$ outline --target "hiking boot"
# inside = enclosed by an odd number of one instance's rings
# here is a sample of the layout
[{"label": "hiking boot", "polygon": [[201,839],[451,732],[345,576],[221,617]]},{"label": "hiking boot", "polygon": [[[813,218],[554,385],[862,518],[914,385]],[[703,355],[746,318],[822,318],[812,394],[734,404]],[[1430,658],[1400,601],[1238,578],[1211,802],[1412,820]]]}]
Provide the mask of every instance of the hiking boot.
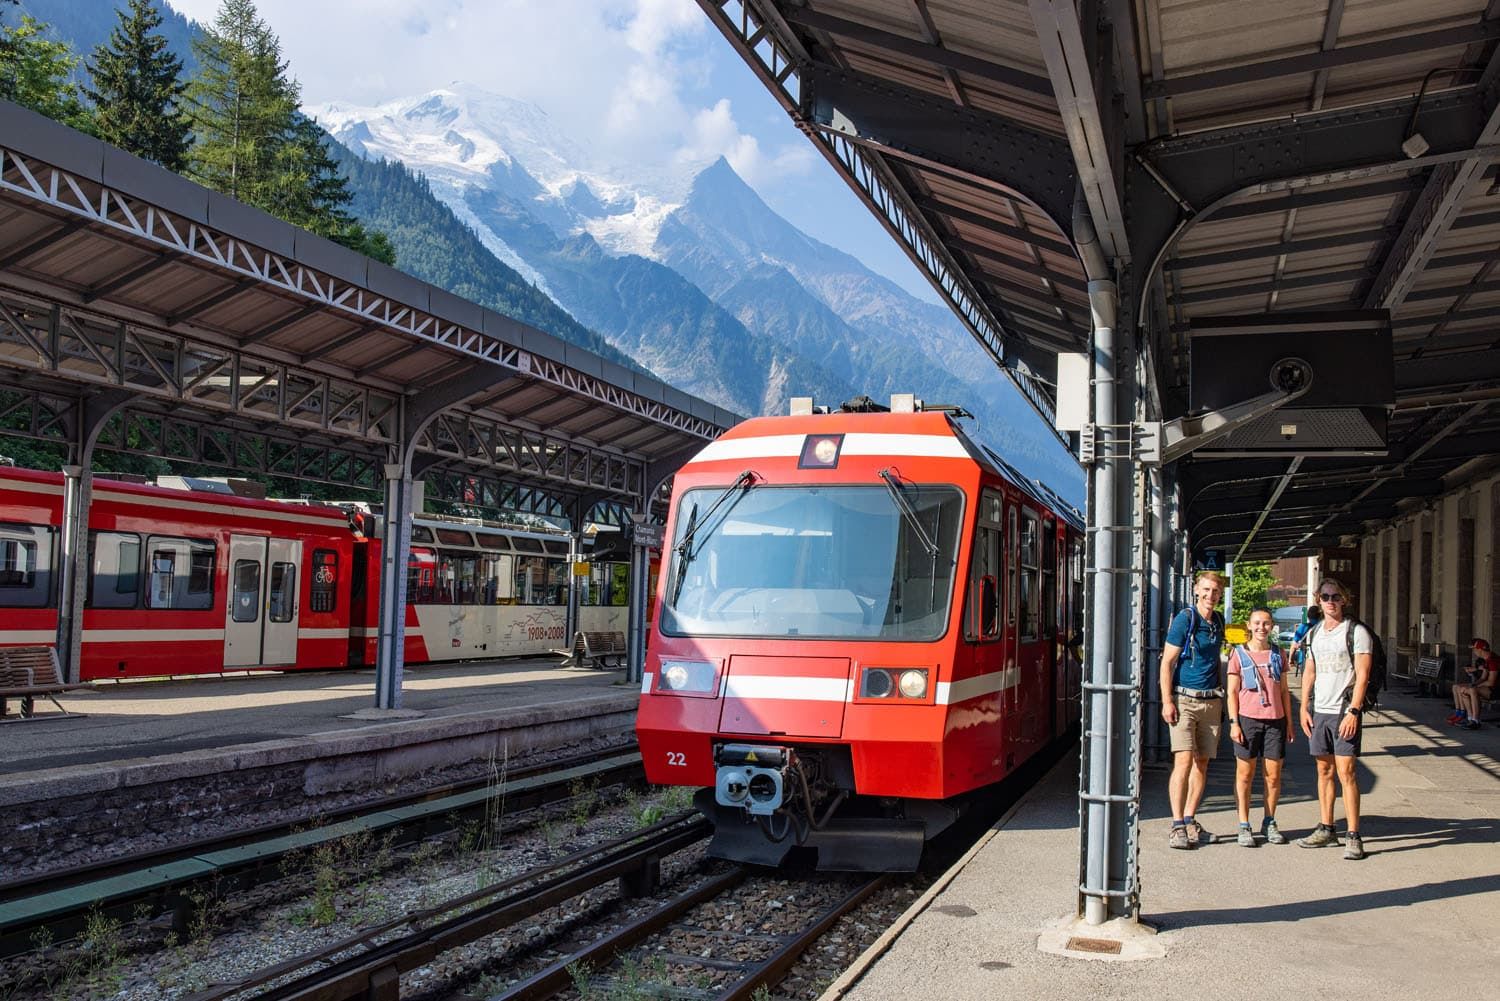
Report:
[{"label": "hiking boot", "polygon": [[1256,843],[1254,835],[1248,826],[1243,825],[1238,829],[1237,842],[1241,847],[1255,847]]},{"label": "hiking boot", "polygon": [[1171,829],[1169,835],[1169,848],[1176,849],[1189,849],[1195,846],[1190,843],[1186,827],[1181,825],[1174,825]]},{"label": "hiking boot", "polygon": [[1195,819],[1186,823],[1187,838],[1190,845],[1195,847],[1201,845],[1215,844],[1215,836],[1204,829]]},{"label": "hiking boot", "polygon": [[1342,857],[1347,860],[1359,860],[1364,859],[1366,855],[1362,842],[1362,837],[1357,834],[1351,834],[1346,836],[1345,851]]},{"label": "hiking boot", "polygon": [[1275,819],[1268,819],[1263,825],[1263,835],[1267,843],[1278,845],[1286,844],[1288,839],[1280,831]]},{"label": "hiking boot", "polygon": [[1299,846],[1306,848],[1315,848],[1339,844],[1338,840],[1334,831],[1325,827],[1319,826],[1312,832],[1298,841]]}]

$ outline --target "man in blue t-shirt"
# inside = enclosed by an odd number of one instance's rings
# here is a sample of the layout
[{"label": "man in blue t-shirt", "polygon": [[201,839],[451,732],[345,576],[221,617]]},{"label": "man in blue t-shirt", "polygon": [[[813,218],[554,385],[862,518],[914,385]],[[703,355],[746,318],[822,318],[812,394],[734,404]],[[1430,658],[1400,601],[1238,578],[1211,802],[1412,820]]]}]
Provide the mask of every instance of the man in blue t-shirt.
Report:
[{"label": "man in blue t-shirt", "polygon": [[1169,847],[1187,849],[1214,842],[1214,836],[1203,829],[1194,816],[1205,792],[1208,762],[1216,755],[1222,729],[1223,697],[1221,654],[1224,632],[1223,617],[1214,609],[1225,589],[1222,576],[1209,570],[1197,575],[1194,587],[1195,605],[1175,615],[1167,632],[1159,670],[1163,718],[1169,727],[1174,763],[1168,783],[1173,822],[1169,837]]}]

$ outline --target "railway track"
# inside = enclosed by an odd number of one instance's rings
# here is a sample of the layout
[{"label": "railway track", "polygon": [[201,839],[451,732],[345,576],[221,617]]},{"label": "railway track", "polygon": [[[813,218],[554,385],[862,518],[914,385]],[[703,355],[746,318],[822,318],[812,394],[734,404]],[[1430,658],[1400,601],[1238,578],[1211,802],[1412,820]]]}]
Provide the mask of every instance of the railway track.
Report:
[{"label": "railway track", "polygon": [[194,889],[212,883],[221,892],[243,891],[282,876],[281,864],[290,854],[309,852],[351,836],[367,834],[384,839],[397,848],[481,818],[495,799],[502,796],[508,811],[524,810],[567,798],[577,783],[608,785],[636,780],[642,775],[639,757],[630,744],[512,771],[501,781],[486,777],[365,803],[339,811],[307,830],[292,824],[272,825],[157,851],[138,853],[61,872],[46,873],[0,886],[0,959],[31,951],[40,931],[52,943],[78,935],[94,913],[129,921],[169,914],[178,928],[187,924]]},{"label": "railway track", "polygon": [[399,975],[427,964],[446,951],[468,943],[619,878],[629,882],[648,881],[664,857],[709,837],[710,825],[694,813],[684,813],[618,839],[577,852],[554,863],[374,928],[369,928],[323,948],[256,972],[251,976],[190,995],[189,1001],[215,1001],[242,996],[262,1001],[335,1001],[358,998],[373,1001],[395,1001],[400,995]]},{"label": "railway track", "polygon": [[[820,936],[889,881],[887,875],[845,880],[820,876],[821,898],[765,928],[765,913],[726,928],[722,916],[751,911],[756,884],[779,884],[785,880],[736,866],[726,871],[697,873],[693,885],[648,908],[497,993],[489,993],[490,1001],[541,1001],[571,992],[581,997],[667,995],[692,1001],[741,1001],[777,984]],[[706,839],[712,831],[705,820],[689,812],[419,913],[358,932],[306,954],[188,996],[187,1001],[394,1001],[403,996],[401,976],[434,963],[447,953],[540,916],[618,879],[628,897],[655,889],[663,860]],[[475,996],[470,988],[455,996],[429,984],[417,992],[419,997]]]}]

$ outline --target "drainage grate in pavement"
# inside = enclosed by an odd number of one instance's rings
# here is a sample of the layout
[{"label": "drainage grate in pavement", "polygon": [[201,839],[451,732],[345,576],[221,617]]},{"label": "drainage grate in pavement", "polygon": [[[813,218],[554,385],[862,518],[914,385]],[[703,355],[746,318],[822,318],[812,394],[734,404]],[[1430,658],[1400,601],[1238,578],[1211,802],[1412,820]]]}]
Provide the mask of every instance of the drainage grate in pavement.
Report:
[{"label": "drainage grate in pavement", "polygon": [[1121,942],[1094,938],[1070,937],[1064,947],[1070,951],[1074,951],[1099,954],[1120,954],[1122,946]]}]

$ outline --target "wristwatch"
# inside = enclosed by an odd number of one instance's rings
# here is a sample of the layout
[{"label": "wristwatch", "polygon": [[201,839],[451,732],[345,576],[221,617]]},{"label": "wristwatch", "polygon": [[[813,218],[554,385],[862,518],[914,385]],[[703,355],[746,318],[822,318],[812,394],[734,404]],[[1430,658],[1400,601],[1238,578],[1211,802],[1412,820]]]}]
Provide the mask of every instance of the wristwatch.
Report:
[{"label": "wristwatch", "polygon": [[1360,717],[1362,710],[1355,707],[1351,706],[1346,709],[1346,714],[1352,715],[1357,718]]},{"label": "wristwatch", "polygon": [[1229,722],[1231,726],[1236,726],[1240,725],[1240,721],[1238,717],[1233,717],[1235,718],[1230,718]]}]

